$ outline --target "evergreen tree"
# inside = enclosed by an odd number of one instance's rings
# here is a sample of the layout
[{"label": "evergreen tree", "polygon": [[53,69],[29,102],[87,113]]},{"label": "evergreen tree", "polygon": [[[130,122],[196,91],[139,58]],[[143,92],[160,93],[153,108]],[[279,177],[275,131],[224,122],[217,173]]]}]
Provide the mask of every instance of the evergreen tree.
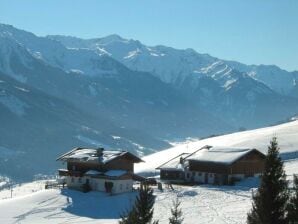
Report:
[{"label": "evergreen tree", "polygon": [[122,215],[120,216],[121,220],[120,219],[119,224],[133,224],[137,223],[137,216],[136,211],[134,206],[131,211],[127,211]]},{"label": "evergreen tree", "polygon": [[298,223],[298,176],[296,175],[294,175],[293,191],[290,198],[287,210],[288,210],[288,218],[289,224],[294,224]]},{"label": "evergreen tree", "polygon": [[[153,213],[154,209],[153,208],[155,200],[155,198],[153,194],[153,189],[152,189],[147,185],[141,185],[139,193],[135,201],[135,203],[131,211],[126,213],[126,215],[122,215],[120,220],[119,223],[122,224],[148,224],[152,223]],[[158,221],[154,221],[153,224],[158,224]]]},{"label": "evergreen tree", "polygon": [[176,200],[173,201],[173,208],[171,208],[171,211],[172,217],[169,218],[169,224],[182,224],[183,221],[182,212],[180,208],[180,206],[181,202],[177,199],[179,198],[177,196]]},{"label": "evergreen tree", "polygon": [[260,186],[257,192],[253,197],[253,207],[247,218],[247,224],[283,224],[287,223],[286,218],[286,209],[288,197],[288,184],[285,173],[283,163],[279,155],[279,149],[277,139],[273,138],[270,143],[265,161],[264,173],[262,174]]}]

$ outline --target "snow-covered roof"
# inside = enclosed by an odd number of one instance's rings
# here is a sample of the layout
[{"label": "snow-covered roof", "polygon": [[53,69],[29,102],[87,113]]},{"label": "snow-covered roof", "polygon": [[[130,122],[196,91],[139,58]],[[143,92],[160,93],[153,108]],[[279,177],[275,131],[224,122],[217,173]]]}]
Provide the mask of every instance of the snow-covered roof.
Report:
[{"label": "snow-covered roof", "polygon": [[194,161],[210,163],[218,163],[228,165],[233,163],[247,154],[253,151],[257,151],[259,153],[263,155],[262,153],[255,149],[243,148],[238,148],[216,147],[212,148],[210,147],[204,147],[192,153],[183,153],[175,157],[163,164],[156,168],[157,169],[170,170],[184,170],[185,163],[181,163],[181,157],[183,160],[183,162],[190,160]]},{"label": "snow-covered roof", "polygon": [[126,155],[130,157],[134,162],[142,162],[142,160],[136,156],[126,151],[111,151],[105,150],[101,148],[97,149],[85,148],[76,148],[64,154],[57,158],[57,160],[68,161],[68,160],[87,161],[93,161],[105,164],[116,158]]},{"label": "snow-covered roof", "polygon": [[127,171],[125,170],[110,170],[104,173],[105,176],[115,177],[119,177],[127,173]]},{"label": "snow-covered roof", "polygon": [[188,153],[183,153],[177,156],[165,163],[159,166],[157,169],[170,170],[177,170],[181,171],[185,169],[184,168],[182,164],[181,163],[181,158],[183,159],[187,156],[191,154]]},{"label": "snow-covered roof", "polygon": [[232,148],[218,147],[214,147],[216,148],[207,149],[203,149],[195,153],[188,157],[187,156],[187,160],[193,160],[202,162],[219,163],[220,163],[228,165],[233,163],[247,154],[253,151],[257,151],[256,149],[240,148]]},{"label": "snow-covered roof", "polygon": [[95,170],[90,170],[86,172],[85,175],[97,175],[104,174],[102,172]]}]

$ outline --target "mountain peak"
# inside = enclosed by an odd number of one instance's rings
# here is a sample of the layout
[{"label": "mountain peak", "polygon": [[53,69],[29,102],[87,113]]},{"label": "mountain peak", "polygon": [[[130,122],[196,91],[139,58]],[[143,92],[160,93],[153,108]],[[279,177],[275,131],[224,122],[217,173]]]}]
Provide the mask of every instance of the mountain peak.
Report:
[{"label": "mountain peak", "polygon": [[112,42],[125,41],[127,41],[127,40],[116,34],[112,34],[107,36],[99,39],[101,40],[99,41],[108,43]]}]

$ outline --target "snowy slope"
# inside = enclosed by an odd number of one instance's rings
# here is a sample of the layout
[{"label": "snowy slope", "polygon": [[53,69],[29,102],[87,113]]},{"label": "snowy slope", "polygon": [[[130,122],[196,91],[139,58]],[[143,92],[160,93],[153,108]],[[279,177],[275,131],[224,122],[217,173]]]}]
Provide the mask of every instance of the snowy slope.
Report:
[{"label": "snowy slope", "polygon": [[[96,192],[84,193],[65,189],[61,191],[56,189],[54,190],[43,190],[40,181],[16,187],[13,192],[13,198],[10,200],[10,191],[6,190],[0,191],[0,223],[50,223],[118,223],[118,219],[120,214],[133,203],[136,193],[132,193],[110,196],[103,193]],[[258,183],[257,179],[253,178],[249,178],[232,186],[212,186],[208,185],[194,186],[180,186],[174,185],[174,191],[165,188],[163,192],[155,189],[156,201],[155,205],[154,218],[159,220],[161,224],[166,224],[170,215],[170,208],[174,199],[179,197],[184,215],[184,224],[190,224],[194,223],[203,224],[242,224],[246,223],[246,216],[251,207],[251,196]],[[268,143],[272,136],[278,136],[281,151],[286,158],[285,165],[285,169],[289,179],[291,180],[294,173],[298,173],[298,121],[294,121],[288,123],[276,126],[211,138],[199,141],[195,141],[179,144],[175,147],[142,158],[147,162],[137,166],[137,171],[152,171],[158,165],[168,159],[182,152],[195,150],[203,145],[208,144],[220,146],[247,147],[255,147],[266,153]]]},{"label": "snowy slope", "polygon": [[266,154],[269,142],[275,135],[278,139],[279,144],[281,149],[281,153],[283,153],[285,158],[298,158],[298,121],[293,121],[291,122],[275,126],[258,129],[230,134],[206,139],[181,143],[172,148],[165,150],[146,156],[142,158],[145,162],[136,165],[136,171],[140,173],[154,173],[156,168],[167,161],[177,156],[182,153],[192,152],[196,150],[205,145],[218,146],[233,147],[256,148]]},{"label": "snowy slope", "polygon": [[[22,224],[31,223],[49,224],[56,223],[81,223],[116,224],[121,213],[133,203],[136,194],[135,192],[111,196],[104,193],[94,192],[84,193],[65,189],[61,191],[56,189],[44,190],[42,188],[41,182],[33,182],[14,189],[12,199],[10,199],[10,191],[0,191],[0,223],[18,223]],[[174,185],[174,191],[165,188],[163,192],[155,189],[156,200],[154,208],[154,219],[158,219],[160,224],[166,224],[170,215],[170,209],[172,205],[172,200],[179,196],[184,217],[184,224],[191,224],[195,223],[202,224],[246,224],[246,216],[251,207],[251,196],[257,185],[257,179],[251,178],[241,182],[234,186],[212,186],[208,185],[194,186],[180,186]],[[298,159],[285,162],[286,171],[289,176],[298,171]]]}]

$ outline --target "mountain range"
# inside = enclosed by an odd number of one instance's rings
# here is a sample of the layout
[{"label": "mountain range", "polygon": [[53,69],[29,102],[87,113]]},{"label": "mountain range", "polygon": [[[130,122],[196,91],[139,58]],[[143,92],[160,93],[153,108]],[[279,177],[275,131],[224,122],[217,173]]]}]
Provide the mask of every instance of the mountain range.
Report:
[{"label": "mountain range", "polygon": [[20,179],[39,173],[52,173],[56,166],[54,157],[74,146],[103,146],[108,148],[129,150],[139,155],[146,154],[170,147],[170,141],[191,137],[199,137],[230,132],[240,129],[247,129],[259,127],[285,120],[298,113],[298,88],[296,84],[298,72],[289,72],[274,66],[258,65],[247,65],[232,61],[222,60],[206,54],[201,54],[191,49],[180,50],[164,46],[147,46],[136,40],[126,39],[116,35],[93,39],[83,39],[75,37],[55,35],[41,37],[9,25],[0,24],[0,173]]}]

